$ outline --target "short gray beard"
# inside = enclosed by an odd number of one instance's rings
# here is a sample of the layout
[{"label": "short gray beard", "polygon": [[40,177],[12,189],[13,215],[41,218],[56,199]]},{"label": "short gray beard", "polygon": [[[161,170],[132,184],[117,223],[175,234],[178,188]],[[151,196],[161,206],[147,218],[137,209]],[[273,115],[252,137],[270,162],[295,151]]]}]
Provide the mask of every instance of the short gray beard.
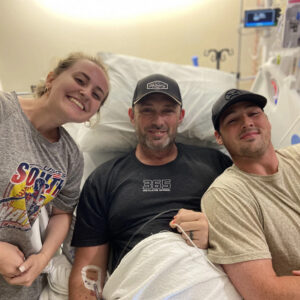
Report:
[{"label": "short gray beard", "polygon": [[154,150],[159,150],[157,151],[163,150],[169,146],[173,141],[172,142],[169,136],[168,138],[165,142],[165,143],[157,145],[152,144],[152,143],[148,141],[150,140],[144,139],[144,142],[145,140],[144,145],[146,145],[149,149]]},{"label": "short gray beard", "polygon": [[157,145],[155,145],[148,140],[147,141],[146,135],[142,135],[137,127],[135,127],[136,134],[138,141],[139,144],[146,147],[151,150],[161,151],[165,149],[175,142],[175,136],[169,136],[168,134],[168,138],[164,143]]}]

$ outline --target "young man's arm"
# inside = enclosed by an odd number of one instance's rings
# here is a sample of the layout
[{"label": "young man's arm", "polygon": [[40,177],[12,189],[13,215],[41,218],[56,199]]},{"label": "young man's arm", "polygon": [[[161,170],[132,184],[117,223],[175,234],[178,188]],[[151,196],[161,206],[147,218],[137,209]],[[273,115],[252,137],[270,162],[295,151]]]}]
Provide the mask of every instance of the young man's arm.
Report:
[{"label": "young man's arm", "polygon": [[300,277],[298,276],[277,276],[272,266],[272,259],[261,259],[259,260],[255,260],[232,264],[223,265],[224,270],[228,275],[234,286],[245,300],[300,300]]},{"label": "young man's arm", "polygon": [[82,268],[88,265],[96,266],[100,268],[101,276],[101,287],[100,294],[101,296],[106,276],[107,267],[109,251],[109,244],[103,244],[103,245],[88,247],[82,247],[76,248],[75,258],[74,262],[70,276],[69,283],[69,300],[77,300],[86,299],[84,300],[93,299],[97,299],[94,292],[85,287],[82,277]]}]

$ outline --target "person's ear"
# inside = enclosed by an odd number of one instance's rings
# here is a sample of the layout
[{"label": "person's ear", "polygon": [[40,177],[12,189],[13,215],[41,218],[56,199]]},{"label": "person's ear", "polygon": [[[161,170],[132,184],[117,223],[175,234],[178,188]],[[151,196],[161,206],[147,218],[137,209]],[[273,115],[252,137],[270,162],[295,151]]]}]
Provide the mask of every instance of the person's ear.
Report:
[{"label": "person's ear", "polygon": [[135,124],[134,119],[134,108],[132,107],[128,109],[128,113],[130,120],[130,122],[134,125]]},{"label": "person's ear", "polygon": [[180,110],[179,124],[182,123],[183,120],[185,115],[185,110],[183,109]]},{"label": "person's ear", "polygon": [[46,86],[50,86],[52,82],[55,78],[54,71],[53,73],[52,71],[48,73],[46,80]]},{"label": "person's ear", "polygon": [[223,142],[222,137],[218,131],[215,131],[214,133],[216,140],[219,145],[223,145]]}]

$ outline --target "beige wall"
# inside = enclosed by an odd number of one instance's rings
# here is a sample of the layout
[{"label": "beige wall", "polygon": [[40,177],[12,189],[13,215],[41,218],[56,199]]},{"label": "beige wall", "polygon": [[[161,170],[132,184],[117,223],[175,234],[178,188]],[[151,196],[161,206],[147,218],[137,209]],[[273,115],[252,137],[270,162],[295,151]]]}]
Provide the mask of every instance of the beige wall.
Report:
[{"label": "beige wall", "polygon": [[[137,18],[110,21],[106,20],[98,20],[90,21],[64,17],[42,7],[34,0],[0,0],[0,80],[4,90],[29,91],[31,84],[36,84],[39,79],[44,77],[53,65],[56,60],[72,51],[83,51],[94,54],[100,51],[105,51],[136,56],[155,60],[186,64],[192,64],[191,57],[195,55],[199,56],[199,65],[215,69],[216,63],[203,55],[204,51],[211,48],[219,49],[224,48],[234,49],[234,56],[227,56],[226,61],[221,63],[221,69],[230,72],[236,72],[237,64],[238,30],[239,22],[240,0],[200,0],[193,5],[175,13],[151,15]],[[242,55],[241,64],[242,76],[252,75],[252,63],[249,55],[254,46],[254,35],[248,35],[242,38]],[[255,0],[245,0],[245,7],[254,7]],[[250,82],[241,84],[246,87],[250,86]]]}]

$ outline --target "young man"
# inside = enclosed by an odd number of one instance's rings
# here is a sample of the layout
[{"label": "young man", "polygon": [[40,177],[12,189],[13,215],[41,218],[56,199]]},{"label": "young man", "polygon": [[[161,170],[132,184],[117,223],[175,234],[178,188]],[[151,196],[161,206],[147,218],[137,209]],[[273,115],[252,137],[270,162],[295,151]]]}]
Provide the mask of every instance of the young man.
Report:
[{"label": "young man", "polygon": [[299,272],[293,271],[300,268],[300,255],[298,239],[299,235],[300,211],[300,144],[276,151],[271,142],[271,125],[263,110],[267,101],[263,96],[242,90],[233,89],[224,93],[213,106],[212,116],[217,142],[225,146],[231,155],[234,165],[226,170],[221,176],[216,179],[202,198],[202,208],[209,221],[209,243],[208,256],[211,261],[221,264],[231,280],[244,299],[264,300],[269,299],[300,299],[300,281]]},{"label": "young man", "polygon": [[[128,154],[103,164],[94,171],[87,180],[82,191],[77,213],[77,217],[72,244],[77,247],[75,259],[70,279],[70,299],[94,299],[84,284],[81,274],[83,268],[88,265],[96,266],[101,273],[101,290],[104,284],[107,270],[112,273],[125,255],[140,242],[164,230],[172,231],[169,224],[176,215],[171,227],[175,228],[175,223],[181,225],[198,247],[207,249],[207,225],[205,216],[200,211],[200,199],[213,180],[227,168],[232,163],[228,157],[217,150],[184,145],[175,143],[177,128],[184,118],[184,113],[181,96],[178,84],[171,78],[158,74],[154,74],[141,79],[137,84],[133,98],[132,106],[129,110],[129,118],[135,129],[138,139],[138,144],[135,150]],[[182,208],[187,210],[181,210],[177,215],[177,211]],[[139,279],[137,274],[132,278]],[[117,290],[117,286],[113,286],[113,290]],[[130,268],[126,275],[130,274]]]}]

